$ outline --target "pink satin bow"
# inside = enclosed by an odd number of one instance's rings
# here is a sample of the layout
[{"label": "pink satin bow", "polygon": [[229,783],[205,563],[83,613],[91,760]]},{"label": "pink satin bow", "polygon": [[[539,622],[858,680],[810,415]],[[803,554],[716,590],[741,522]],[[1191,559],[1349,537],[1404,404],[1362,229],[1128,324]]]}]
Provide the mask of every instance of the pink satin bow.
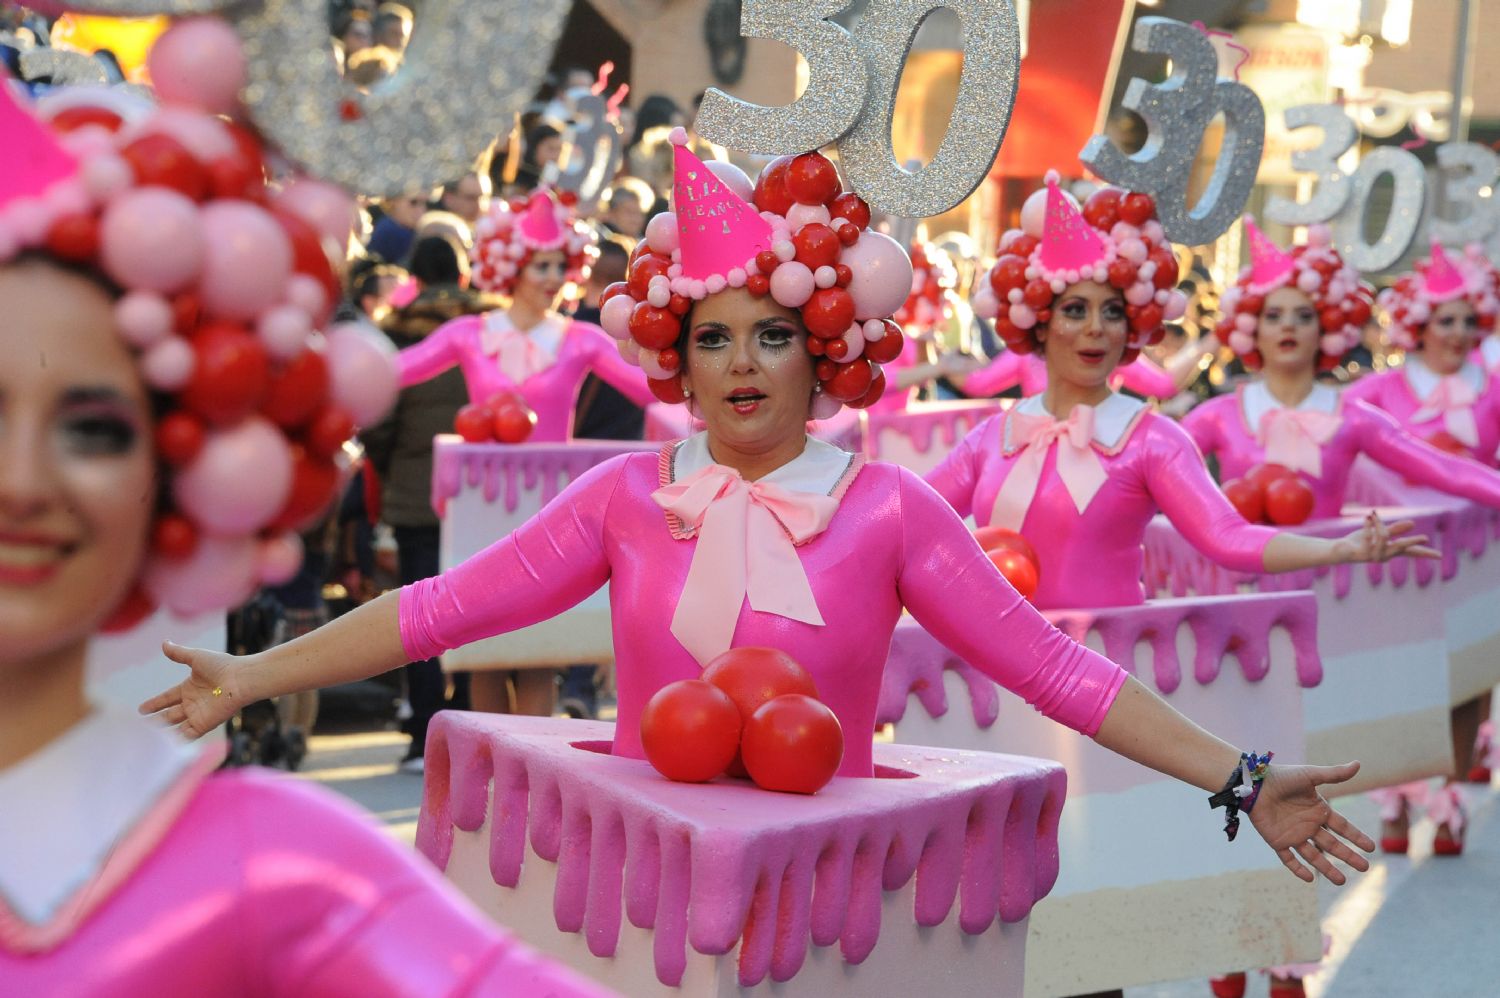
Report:
[{"label": "pink satin bow", "polygon": [[1025,449],[1003,482],[995,501],[991,524],[1019,531],[1034,499],[1048,451],[1057,442],[1057,472],[1079,512],[1083,512],[1108,479],[1108,475],[1092,445],[1095,416],[1094,407],[1077,404],[1066,421],[1048,416],[1032,416],[1013,411],[1007,417],[1011,443],[1022,445]]},{"label": "pink satin bow", "polygon": [[1412,415],[1412,423],[1422,423],[1442,415],[1445,429],[1456,439],[1467,447],[1474,448],[1479,444],[1478,428],[1473,409],[1478,397],[1474,388],[1461,376],[1453,375],[1442,378],[1435,389],[1423,401],[1420,409]]},{"label": "pink satin bow", "polygon": [[824,623],[795,547],[825,531],[838,507],[838,500],[824,495],[789,491],[767,482],[746,482],[734,469],[714,464],[658,490],[651,496],[663,509],[679,518],[688,532],[699,538],[686,581],[673,616],[671,632],[702,666],[730,648],[739,613],[747,596],[752,609],[819,626]]},{"label": "pink satin bow", "polygon": [[1265,445],[1267,462],[1281,465],[1294,471],[1301,471],[1315,478],[1320,477],[1322,471],[1321,448],[1333,438],[1342,422],[1339,416],[1318,411],[1273,409],[1264,414],[1260,421],[1260,436]]},{"label": "pink satin bow", "polygon": [[482,332],[482,347],[485,353],[496,357],[500,370],[513,385],[519,387],[532,377],[551,366],[555,358],[537,344],[530,335],[508,326],[497,328],[486,322]]}]

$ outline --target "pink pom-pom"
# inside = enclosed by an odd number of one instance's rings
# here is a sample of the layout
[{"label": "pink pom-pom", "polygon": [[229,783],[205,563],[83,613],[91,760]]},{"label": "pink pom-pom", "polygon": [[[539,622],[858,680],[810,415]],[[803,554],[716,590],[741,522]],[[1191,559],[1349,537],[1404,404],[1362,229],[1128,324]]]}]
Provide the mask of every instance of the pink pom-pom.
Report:
[{"label": "pink pom-pom", "polygon": [[182,337],[170,336],[159,341],[148,348],[140,361],[141,374],[148,386],[160,392],[174,392],[183,388],[191,378],[195,360],[193,350]]},{"label": "pink pom-pom", "polygon": [[695,300],[701,300],[707,297],[708,292],[706,282],[702,280],[694,280],[690,282],[689,296]]},{"label": "pink pom-pom", "polygon": [[308,313],[295,305],[283,304],[269,309],[262,313],[257,323],[257,333],[260,341],[272,358],[282,360],[289,359],[303,349],[312,330],[312,321]]},{"label": "pink pom-pom", "polygon": [[787,308],[799,308],[810,299],[815,289],[815,281],[812,271],[803,264],[794,261],[784,263],[775,270],[770,278],[770,292],[776,302]]},{"label": "pink pom-pom", "polygon": [[1145,243],[1136,237],[1119,243],[1117,249],[1118,255],[1137,264],[1143,264],[1147,261],[1148,249]]},{"label": "pink pom-pom", "polygon": [[1068,286],[1068,281],[1061,277],[1052,279],[1049,286],[1054,295],[1062,295],[1066,290]]},{"label": "pink pom-pom", "polygon": [[1142,226],[1141,231],[1145,238],[1152,243],[1161,243],[1165,241],[1165,231],[1160,221],[1153,219],[1147,222]]},{"label": "pink pom-pom", "polygon": [[1047,203],[1049,191],[1045,186],[1030,195],[1023,204],[1020,217],[1021,223],[1021,229],[1024,234],[1039,239],[1044,235]]},{"label": "pink pom-pom", "polygon": [[[285,504],[293,482],[293,456],[284,436],[274,424],[259,416],[246,419],[229,429],[209,432],[198,455],[173,480],[173,500],[205,533],[221,536],[249,535],[270,523]],[[246,474],[246,469],[254,469],[254,474]]]},{"label": "pink pom-pom", "polygon": [[11,202],[4,210],[8,225],[13,229],[22,245],[34,246],[42,243],[55,217],[43,200],[28,198],[22,198]]},{"label": "pink pom-pom", "polygon": [[1346,352],[1345,337],[1340,333],[1322,336],[1320,343],[1323,355],[1337,357]]},{"label": "pink pom-pom", "polygon": [[43,199],[49,210],[55,217],[82,213],[90,209],[90,197],[81,183],[71,179],[52,184],[45,193]]},{"label": "pink pom-pom", "polygon": [[834,268],[826,265],[817,268],[814,272],[814,278],[816,286],[821,289],[833,287],[837,281],[837,274]]},{"label": "pink pom-pom", "polygon": [[723,275],[713,274],[706,278],[704,282],[705,288],[707,294],[716,294],[724,290],[727,285],[727,280]]},{"label": "pink pom-pom", "polygon": [[744,268],[732,268],[727,275],[727,283],[730,288],[740,288],[744,287],[748,279],[748,274]]},{"label": "pink pom-pom", "polygon": [[245,84],[247,71],[245,55],[238,35],[226,20],[216,17],[194,17],[177,22],[162,35],[152,47],[147,59],[153,89],[164,102],[193,105],[218,114],[229,114],[237,107],[239,93]]},{"label": "pink pom-pom", "polygon": [[674,262],[668,267],[667,274],[668,278],[673,279],[678,278],[683,276],[683,268],[680,262],[680,251],[674,251]]},{"label": "pink pom-pom", "polygon": [[669,131],[668,140],[672,145],[679,146],[686,146],[688,143],[688,136],[685,128],[678,126]]},{"label": "pink pom-pom", "polygon": [[260,542],[257,553],[257,573],[260,583],[267,586],[281,586],[292,580],[300,568],[304,552],[302,541],[296,533],[285,532]]},{"label": "pink pom-pom", "polygon": [[[486,216],[478,220],[475,227],[475,236],[477,241],[483,242],[492,238],[496,232],[496,226],[493,218]],[[493,247],[485,247],[485,252],[488,253]]]},{"label": "pink pom-pom", "polygon": [[111,153],[115,150],[114,132],[99,124],[86,124],[58,137],[58,141],[71,155],[80,160],[93,156]]},{"label": "pink pom-pom", "polygon": [[754,187],[753,183],[745,172],[731,162],[720,160],[709,160],[704,163],[722,184],[745,202],[752,201]]},{"label": "pink pom-pom", "polygon": [[1018,305],[1024,302],[1024,290],[1019,288],[1014,288],[1007,293],[1006,300],[1010,305]]},{"label": "pink pom-pom", "polygon": [[172,333],[174,318],[173,311],[169,302],[160,295],[144,291],[132,291],[124,295],[115,306],[114,313],[116,325],[125,341],[138,348],[147,348]]}]

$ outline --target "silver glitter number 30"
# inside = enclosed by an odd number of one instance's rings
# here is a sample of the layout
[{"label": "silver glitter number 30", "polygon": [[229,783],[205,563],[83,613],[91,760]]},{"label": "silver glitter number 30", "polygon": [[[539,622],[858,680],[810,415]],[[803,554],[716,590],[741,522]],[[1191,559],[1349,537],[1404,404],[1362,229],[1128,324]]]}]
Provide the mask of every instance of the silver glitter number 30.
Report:
[{"label": "silver glitter number 30", "polygon": [[610,119],[608,103],[604,97],[593,93],[587,88],[577,88],[567,95],[567,103],[571,105],[570,123],[565,130],[566,148],[565,160],[558,177],[558,186],[578,194],[582,203],[594,202],[614,177],[624,153],[623,140],[619,127]]},{"label": "silver glitter number 30", "polygon": [[1358,140],[1358,131],[1354,121],[1337,106],[1328,103],[1290,107],[1285,113],[1286,126],[1293,131],[1316,126],[1323,131],[1324,139],[1316,148],[1294,152],[1290,158],[1294,169],[1315,174],[1318,185],[1313,196],[1305,203],[1278,196],[1271,197],[1264,215],[1271,221],[1285,225],[1307,225],[1325,222],[1337,215],[1348,203],[1352,189],[1351,179],[1343,173],[1337,162]]},{"label": "silver glitter number 30", "polygon": [[1491,148],[1473,143],[1449,143],[1439,147],[1437,151],[1441,196],[1438,200],[1459,216],[1451,220],[1434,215],[1431,222],[1431,235],[1446,245],[1459,246],[1486,240],[1496,227],[1495,204],[1490,193],[1500,178],[1500,158]]},{"label": "silver glitter number 30", "polygon": [[[1153,84],[1136,77],[1128,84],[1123,106],[1143,116],[1151,132],[1143,149],[1127,157],[1106,136],[1094,136],[1079,158],[1106,182],[1153,194],[1163,226],[1172,240],[1193,246],[1210,242],[1229,229],[1243,211],[1258,172],[1264,140],[1264,108],[1248,86],[1217,76],[1217,56],[1208,38],[1189,25],[1168,18],[1146,17],[1137,21],[1132,46],[1138,51],[1169,57],[1174,73],[1165,83]],[[1226,122],[1222,148],[1208,187],[1196,206],[1187,205],[1189,178],[1203,137],[1212,119],[1222,111]]]},{"label": "silver glitter number 30", "polygon": [[[890,215],[913,218],[938,215],[965,200],[984,179],[1000,147],[1012,113],[1019,70],[1020,27],[1012,0],[870,0],[851,34],[825,20],[848,5],[848,0],[823,0],[802,4],[788,0],[745,0],[741,31],[744,36],[772,38],[794,46],[808,62],[811,76],[803,96],[787,107],[769,108],[743,102],[714,89],[708,91],[698,117],[698,129],[712,141],[758,153],[792,155],[837,141],[841,163],[852,188],[873,206]],[[961,18],[965,36],[964,66],[950,126],[930,164],[915,172],[904,169],[894,158],[891,135],[897,89],[908,54],[922,20],[937,8],[949,8]]]},{"label": "silver glitter number 30", "polygon": [[[1425,201],[1426,175],[1421,161],[1410,152],[1393,146],[1379,146],[1365,156],[1354,176],[1350,201],[1335,219],[1332,227],[1335,240],[1348,262],[1360,271],[1375,272],[1387,270],[1400,261],[1412,244],[1420,225]],[[1385,227],[1373,243],[1365,238],[1365,219],[1372,195],[1380,177],[1389,174],[1393,182],[1392,200]]]}]

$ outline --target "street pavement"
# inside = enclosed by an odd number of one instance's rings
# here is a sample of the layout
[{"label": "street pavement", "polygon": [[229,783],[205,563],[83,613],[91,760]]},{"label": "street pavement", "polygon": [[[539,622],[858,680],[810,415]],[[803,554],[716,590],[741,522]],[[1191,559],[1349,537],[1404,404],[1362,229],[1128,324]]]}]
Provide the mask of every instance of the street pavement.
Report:
[{"label": "street pavement", "polygon": [[[1321,972],[1306,982],[1308,998],[1497,998],[1500,994],[1500,789],[1468,785],[1470,828],[1462,858],[1437,858],[1431,853],[1432,825],[1424,820],[1413,827],[1410,857],[1375,856],[1369,873],[1354,876],[1344,889],[1320,884],[1320,897],[1331,948]],[[375,815],[398,840],[413,842],[421,797],[422,776],[397,769],[408,740],[392,731],[373,730],[314,736],[301,775],[348,797]],[[1203,979],[1126,989],[1125,998],[1204,998],[1210,993]],[[1338,807],[1374,836],[1380,827],[1374,806],[1362,796],[1338,800]],[[1246,998],[1262,998],[1269,991],[1266,977],[1252,973]]]}]

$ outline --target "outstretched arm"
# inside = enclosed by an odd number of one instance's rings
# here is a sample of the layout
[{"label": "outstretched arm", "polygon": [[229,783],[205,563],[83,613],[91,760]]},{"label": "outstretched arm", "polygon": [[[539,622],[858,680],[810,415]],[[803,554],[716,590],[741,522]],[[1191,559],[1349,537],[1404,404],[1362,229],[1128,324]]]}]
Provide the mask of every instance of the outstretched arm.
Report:
[{"label": "outstretched arm", "polygon": [[459,332],[483,321],[482,316],[467,315],[453,319],[434,330],[419,342],[400,351],[396,357],[401,386],[405,387],[432,379],[460,362],[460,356],[457,347]]},{"label": "outstretched arm", "polygon": [[587,597],[608,579],[609,567],[603,544],[603,527],[612,495],[628,458],[620,457],[600,465],[579,478],[542,511],[511,534],[446,573],[387,594],[295,640],[244,658],[166,643],[166,656],[193,670],[182,683],[140,705],[143,713],[158,713],[189,737],[198,737],[221,724],[247,704],[275,696],[364,679],[475,640],[518,629],[559,614]]},{"label": "outstretched arm", "polygon": [[574,333],[586,334],[588,343],[587,356],[590,370],[643,409],[657,401],[647,383],[647,377],[641,369],[627,362],[620,354],[615,341],[606,333],[590,324],[578,323],[583,329]]},{"label": "outstretched arm", "polygon": [[983,444],[990,421],[986,420],[969,432],[965,437],[944,459],[939,465],[925,476],[926,481],[952,508],[962,518],[973,514],[974,496],[980,472]]},{"label": "outstretched arm", "polygon": [[1500,473],[1474,460],[1445,452],[1408,433],[1390,414],[1360,401],[1345,399],[1346,419],[1352,420],[1357,429],[1360,450],[1384,466],[1417,483],[1494,508],[1500,508]]},{"label": "outstretched arm", "polygon": [[1007,349],[998,354],[987,366],[966,376],[957,382],[959,388],[967,395],[974,398],[982,398],[994,396],[1021,383],[1025,360],[1025,356],[1013,350]]},{"label": "outstretched arm", "polygon": [[1172,375],[1146,356],[1141,356],[1132,363],[1119,369],[1120,385],[1142,396],[1163,399],[1169,399],[1178,393],[1178,385]]},{"label": "outstretched arm", "polygon": [[[960,520],[912,476],[903,475],[901,493],[904,560],[898,583],[903,602],[925,628],[958,655],[1053,718],[1095,738],[1104,748],[1210,793],[1219,791],[1240,761],[1240,751],[1196,725],[1110,661],[1066,637],[1015,592],[983,554]],[[1359,770],[1356,763],[1340,767],[1274,766],[1250,818],[1291,871],[1306,881],[1315,878],[1298,857],[1337,884],[1345,879],[1328,857],[1332,856],[1361,871],[1369,864],[1343,840],[1369,852],[1375,843],[1331,809],[1316,787],[1348,780]]]}]

